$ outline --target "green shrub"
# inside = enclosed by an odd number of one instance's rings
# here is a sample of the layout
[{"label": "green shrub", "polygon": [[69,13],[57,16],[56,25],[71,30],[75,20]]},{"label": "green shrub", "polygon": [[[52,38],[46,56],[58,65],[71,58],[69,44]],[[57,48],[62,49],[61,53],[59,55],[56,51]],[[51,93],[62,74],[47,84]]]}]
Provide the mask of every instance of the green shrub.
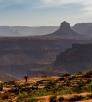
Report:
[{"label": "green shrub", "polygon": [[37,102],[36,99],[32,98],[30,98],[28,102]]},{"label": "green shrub", "polygon": [[30,94],[30,95],[35,97],[36,96],[44,96],[49,95],[53,95],[53,92],[52,91],[48,91],[44,89],[40,89],[38,90],[32,91]]},{"label": "green shrub", "polygon": [[57,95],[69,94],[73,93],[72,88],[64,86],[65,87],[61,87],[61,89],[57,91]]},{"label": "green shrub", "polygon": [[55,81],[51,80],[45,85],[45,89],[48,91],[56,91],[56,86],[57,88]]},{"label": "green shrub", "polygon": [[92,92],[92,80],[90,83],[83,87],[83,89],[89,92]]},{"label": "green shrub", "polygon": [[79,85],[73,88],[73,92],[80,93],[83,91],[82,88],[82,87],[83,86]]},{"label": "green shrub", "polygon": [[25,92],[21,93],[20,93],[18,97],[17,102],[37,102],[34,98],[27,93]]}]

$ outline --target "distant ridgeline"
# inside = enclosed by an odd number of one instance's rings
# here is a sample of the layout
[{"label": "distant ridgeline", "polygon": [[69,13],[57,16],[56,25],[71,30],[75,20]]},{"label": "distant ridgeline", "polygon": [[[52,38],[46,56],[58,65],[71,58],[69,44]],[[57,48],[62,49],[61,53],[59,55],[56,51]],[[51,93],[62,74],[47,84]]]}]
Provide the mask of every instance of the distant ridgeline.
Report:
[{"label": "distant ridgeline", "polygon": [[88,49],[91,49],[92,47],[92,43],[89,43],[85,44],[72,44],[72,48],[86,49],[84,50]]}]

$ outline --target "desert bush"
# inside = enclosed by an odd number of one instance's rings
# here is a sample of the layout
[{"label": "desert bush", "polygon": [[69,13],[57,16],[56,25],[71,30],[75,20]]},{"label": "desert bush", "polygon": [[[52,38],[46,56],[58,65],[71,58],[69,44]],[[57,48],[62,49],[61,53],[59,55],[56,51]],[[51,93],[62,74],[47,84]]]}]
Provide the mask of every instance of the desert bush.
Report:
[{"label": "desert bush", "polygon": [[83,91],[83,87],[82,89],[83,85],[82,83],[77,83],[79,84],[75,87],[73,89],[74,92],[79,93]]},{"label": "desert bush", "polygon": [[91,70],[87,72],[82,76],[85,78],[90,78],[92,75],[92,70]]},{"label": "desert bush", "polygon": [[63,102],[64,100],[64,98],[63,97],[59,97],[58,102]]},{"label": "desert bush", "polygon": [[57,95],[69,94],[73,93],[73,92],[72,88],[64,86],[62,87],[60,87],[62,88],[57,91]]},{"label": "desert bush", "polygon": [[11,92],[15,93],[17,95],[23,92],[22,90],[23,86],[21,85],[16,85],[11,88]]},{"label": "desert bush", "polygon": [[83,72],[78,72],[77,75],[83,75]]},{"label": "desert bush", "polygon": [[37,102],[35,98],[34,98],[29,94],[27,92],[23,92],[21,93],[20,93],[18,97],[17,102]]},{"label": "desert bush", "polygon": [[92,94],[90,94],[86,96],[85,99],[88,100],[88,99],[92,99]]},{"label": "desert bush", "polygon": [[37,102],[37,100],[33,98],[31,98],[27,101],[30,102]]},{"label": "desert bush", "polygon": [[4,90],[3,89],[3,85],[4,84],[0,83],[0,91]]},{"label": "desert bush", "polygon": [[[18,97],[17,102],[22,102],[22,100],[26,99],[28,97],[27,93],[23,92],[19,94]],[[24,102],[24,101],[23,100],[23,102]]]},{"label": "desert bush", "polygon": [[45,89],[48,91],[54,91],[54,93],[57,89],[57,86],[55,82],[56,81],[51,80],[45,85]]},{"label": "desert bush", "polygon": [[30,95],[33,96],[41,96],[52,95],[54,93],[52,91],[48,91],[44,89],[41,89],[37,90],[31,91]]},{"label": "desert bush", "polygon": [[6,94],[2,96],[2,100],[5,100],[9,98],[8,94]]},{"label": "desert bush", "polygon": [[15,102],[37,102],[37,100],[33,98],[22,98],[20,99],[19,99]]},{"label": "desert bush", "polygon": [[71,94],[73,92],[72,89],[72,88],[64,86],[63,88],[62,86],[61,94]]},{"label": "desert bush", "polygon": [[75,95],[69,99],[69,102],[78,101],[82,100],[83,98],[84,100],[84,97]]},{"label": "desert bush", "polygon": [[57,97],[55,96],[51,96],[50,98],[50,102],[57,102]]},{"label": "desert bush", "polygon": [[92,92],[92,80],[90,83],[83,87],[83,89],[89,92]]},{"label": "desert bush", "polygon": [[59,73],[58,76],[62,77],[66,77],[70,76],[70,73]]},{"label": "desert bush", "polygon": [[8,81],[4,83],[7,85],[15,85],[17,83],[14,81]]}]

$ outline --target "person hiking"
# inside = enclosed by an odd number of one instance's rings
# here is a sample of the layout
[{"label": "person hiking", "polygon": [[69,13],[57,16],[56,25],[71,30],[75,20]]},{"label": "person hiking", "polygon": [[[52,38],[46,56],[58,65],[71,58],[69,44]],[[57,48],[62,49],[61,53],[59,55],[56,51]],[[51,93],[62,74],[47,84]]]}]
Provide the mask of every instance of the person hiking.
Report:
[{"label": "person hiking", "polygon": [[25,76],[24,77],[26,83],[28,80],[28,76],[27,75]]}]

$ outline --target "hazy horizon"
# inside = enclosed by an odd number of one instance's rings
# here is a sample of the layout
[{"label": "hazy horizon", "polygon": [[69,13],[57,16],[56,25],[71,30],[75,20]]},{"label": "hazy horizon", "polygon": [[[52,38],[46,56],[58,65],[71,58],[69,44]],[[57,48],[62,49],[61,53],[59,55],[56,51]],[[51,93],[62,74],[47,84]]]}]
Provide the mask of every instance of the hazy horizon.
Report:
[{"label": "hazy horizon", "polygon": [[65,21],[70,22],[72,26],[73,25],[77,23],[77,22],[81,23],[81,22],[85,23],[92,22],[92,1],[88,0],[56,0],[6,0],[0,0],[0,26],[59,26],[60,24],[60,22]]},{"label": "hazy horizon", "polygon": [[[17,25],[15,24],[15,25],[0,25],[0,27],[49,27],[50,26],[50,27],[59,27],[61,23],[64,22],[64,21],[59,22],[57,25],[52,25],[50,24],[50,25]],[[92,24],[92,22],[77,22],[73,24],[69,22],[68,23],[70,23],[71,27],[73,27],[75,24],[80,24],[83,23],[83,24],[87,24],[88,23],[88,24]],[[67,22],[67,21],[66,21]]]}]

